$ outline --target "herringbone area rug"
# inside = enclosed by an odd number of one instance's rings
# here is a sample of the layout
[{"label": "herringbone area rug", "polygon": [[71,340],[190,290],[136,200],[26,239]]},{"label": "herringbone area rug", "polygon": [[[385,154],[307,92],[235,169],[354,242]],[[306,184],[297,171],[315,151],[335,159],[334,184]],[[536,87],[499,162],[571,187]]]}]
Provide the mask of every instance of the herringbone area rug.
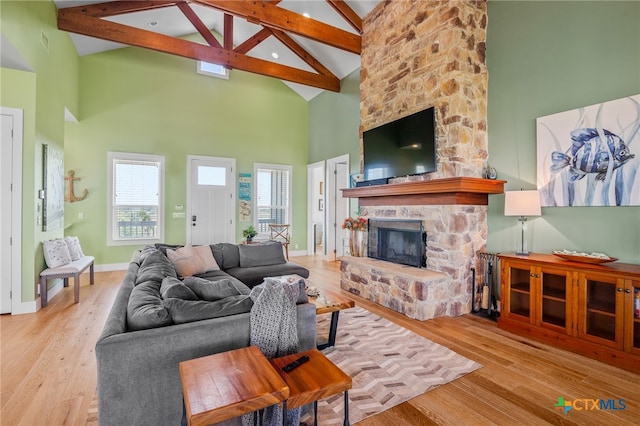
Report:
[{"label": "herringbone area rug", "polygon": [[[341,311],[335,348],[324,349],[323,353],[353,379],[353,387],[349,392],[349,417],[352,424],[377,413],[381,412],[441,385],[456,379],[481,367],[481,365],[366,310],[359,307]],[[318,403],[319,425],[342,425],[344,404],[341,394]],[[319,319],[318,328],[326,327],[329,321],[329,314],[325,318]]]},{"label": "herringbone area rug", "polygon": [[[364,309],[357,307],[340,312],[336,347],[326,349],[322,352],[353,379],[353,387],[349,392],[349,416],[351,424],[388,409],[439,386],[454,380],[481,367],[481,365]],[[318,402],[319,426],[343,425],[344,399],[342,394]],[[330,317],[329,313],[318,317],[318,331],[320,335],[327,334]],[[94,397],[86,426],[98,425],[97,401]],[[310,416],[302,419],[305,423],[310,423]]]}]

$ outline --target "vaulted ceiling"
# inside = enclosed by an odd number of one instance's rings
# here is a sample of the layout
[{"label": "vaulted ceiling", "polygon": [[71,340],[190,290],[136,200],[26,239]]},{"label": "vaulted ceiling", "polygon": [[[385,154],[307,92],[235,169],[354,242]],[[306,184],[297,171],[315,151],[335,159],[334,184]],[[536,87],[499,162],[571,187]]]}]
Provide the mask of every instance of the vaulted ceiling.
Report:
[{"label": "vaulted ceiling", "polygon": [[136,46],[193,59],[222,65],[229,69],[237,69],[280,79],[306,99],[310,99],[324,90],[339,92],[340,80],[360,66],[362,19],[381,0],[273,0],[269,1],[221,0],[102,1],[54,0],[58,8],[58,29],[70,32],[78,53],[82,55],[128,46]]}]

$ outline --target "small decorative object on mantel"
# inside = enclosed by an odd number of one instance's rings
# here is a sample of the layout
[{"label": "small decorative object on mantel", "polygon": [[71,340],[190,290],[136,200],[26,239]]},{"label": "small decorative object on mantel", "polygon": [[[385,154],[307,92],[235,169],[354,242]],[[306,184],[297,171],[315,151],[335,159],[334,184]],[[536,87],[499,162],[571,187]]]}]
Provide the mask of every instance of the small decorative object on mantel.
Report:
[{"label": "small decorative object on mantel", "polygon": [[74,181],[79,181],[82,179],[75,177],[75,170],[68,170],[65,179],[67,183],[67,187],[63,201],[72,203],[78,201],[82,201],[87,197],[88,193],[87,188],[83,189],[81,197],[75,196],[74,187]]},{"label": "small decorative object on mantel", "polygon": [[488,164],[487,165],[484,172],[484,177],[487,179],[493,180],[497,179],[497,173],[496,169]]},{"label": "small decorative object on mantel", "polygon": [[247,228],[243,230],[243,235],[246,239],[246,243],[251,243],[253,239],[258,233],[253,226],[254,225],[252,225]]},{"label": "small decorative object on mantel", "polygon": [[351,256],[360,257],[366,257],[366,249],[365,245],[366,241],[366,233],[368,222],[366,218],[361,217],[353,218],[350,217],[345,219],[342,228],[348,230],[349,234],[349,248]]},{"label": "small decorative object on mantel", "polygon": [[587,263],[599,264],[604,263],[614,262],[618,260],[617,258],[611,257],[605,254],[596,252],[588,253],[584,252],[570,251],[565,249],[563,250],[556,250],[552,252],[555,255],[564,259],[578,262]]}]

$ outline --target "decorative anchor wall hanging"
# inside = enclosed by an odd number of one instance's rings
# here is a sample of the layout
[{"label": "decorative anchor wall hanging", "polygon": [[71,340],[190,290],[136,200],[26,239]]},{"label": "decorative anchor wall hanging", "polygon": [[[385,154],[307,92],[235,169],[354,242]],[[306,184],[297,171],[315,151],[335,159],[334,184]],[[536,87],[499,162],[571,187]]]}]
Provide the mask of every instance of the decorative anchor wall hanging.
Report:
[{"label": "decorative anchor wall hanging", "polygon": [[72,170],[68,170],[67,175],[65,179],[67,182],[67,189],[65,193],[64,201],[72,203],[78,201],[82,201],[87,197],[88,193],[88,189],[84,188],[80,197],[75,196],[74,189],[74,181],[79,181],[82,179],[74,177],[76,171]]}]

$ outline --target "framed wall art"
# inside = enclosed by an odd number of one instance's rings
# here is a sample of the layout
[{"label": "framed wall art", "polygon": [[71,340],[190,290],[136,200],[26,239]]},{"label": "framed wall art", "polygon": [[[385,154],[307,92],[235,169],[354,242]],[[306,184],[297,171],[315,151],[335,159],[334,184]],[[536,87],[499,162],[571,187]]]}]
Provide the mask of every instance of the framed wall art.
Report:
[{"label": "framed wall art", "polygon": [[45,187],[43,205],[43,231],[49,231],[59,229],[64,226],[64,152],[48,144],[43,144],[43,187]]},{"label": "framed wall art", "polygon": [[541,195],[541,203],[542,207],[565,206],[640,206],[640,94],[581,108],[537,118],[537,186]]}]

